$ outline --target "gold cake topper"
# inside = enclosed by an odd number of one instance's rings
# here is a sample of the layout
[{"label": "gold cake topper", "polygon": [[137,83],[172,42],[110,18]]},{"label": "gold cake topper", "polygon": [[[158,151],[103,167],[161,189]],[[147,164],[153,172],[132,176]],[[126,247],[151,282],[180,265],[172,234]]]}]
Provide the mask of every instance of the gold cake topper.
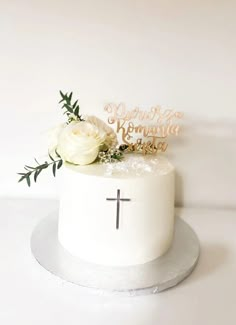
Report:
[{"label": "gold cake topper", "polygon": [[177,121],[183,117],[183,113],[169,109],[164,109],[160,106],[151,107],[149,111],[142,110],[137,107],[129,111],[123,103],[117,105],[117,104],[110,103],[105,106],[104,110],[109,114],[107,123],[115,125],[117,134],[121,134],[122,140],[128,151],[138,152],[142,152],[143,154],[161,152],[165,152],[168,145],[166,139],[169,135],[179,136],[180,126]]}]

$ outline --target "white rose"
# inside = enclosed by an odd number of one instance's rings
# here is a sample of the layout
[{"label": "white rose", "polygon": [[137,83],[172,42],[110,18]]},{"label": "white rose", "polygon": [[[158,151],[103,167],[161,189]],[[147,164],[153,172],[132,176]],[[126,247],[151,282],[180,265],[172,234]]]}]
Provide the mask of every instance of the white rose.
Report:
[{"label": "white rose", "polygon": [[59,136],[62,131],[66,126],[66,123],[63,123],[51,129],[47,132],[48,144],[48,150],[50,154],[54,157],[56,156],[55,153],[56,149],[57,151],[58,140]]},{"label": "white rose", "polygon": [[90,123],[85,121],[73,121],[62,130],[59,135],[58,140],[57,151],[63,160],[74,164],[85,165],[92,163],[96,159],[98,155],[100,145],[105,141],[106,135],[105,131]]},{"label": "white rose", "polygon": [[117,136],[113,129],[101,120],[98,118],[94,116],[89,116],[86,118],[86,122],[87,121],[98,127],[98,128],[102,130],[106,133],[106,137],[103,144],[103,149],[105,150],[110,148],[114,148],[116,147],[118,143]]}]

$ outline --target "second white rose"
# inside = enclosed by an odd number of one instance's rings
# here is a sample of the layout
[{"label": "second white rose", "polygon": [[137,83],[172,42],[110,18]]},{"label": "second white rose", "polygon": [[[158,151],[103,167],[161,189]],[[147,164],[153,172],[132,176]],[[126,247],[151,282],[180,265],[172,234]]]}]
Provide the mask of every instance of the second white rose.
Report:
[{"label": "second white rose", "polygon": [[57,151],[63,160],[70,163],[81,165],[86,165],[94,162],[98,155],[100,145],[102,145],[106,138],[106,134],[105,131],[100,129],[94,125],[88,122],[84,121],[74,121],[67,125],[61,132],[58,138]]}]

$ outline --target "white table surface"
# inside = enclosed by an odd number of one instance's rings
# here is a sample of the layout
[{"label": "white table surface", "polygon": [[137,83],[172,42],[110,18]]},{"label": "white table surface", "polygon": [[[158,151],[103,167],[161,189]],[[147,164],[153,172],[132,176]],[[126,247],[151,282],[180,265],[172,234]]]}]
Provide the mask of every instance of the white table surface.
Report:
[{"label": "white table surface", "polygon": [[183,209],[178,209],[176,213],[190,224],[198,235],[201,243],[201,254],[199,262],[192,275],[176,287],[156,295],[129,297],[123,297],[104,294],[96,294],[87,289],[68,283],[56,277],[45,270],[34,260],[30,250],[30,238],[32,230],[40,220],[58,207],[58,202],[50,200],[20,199],[0,199],[0,208],[0,324],[5,325],[55,325],[69,324],[84,325],[90,324],[103,325],[126,325],[147,325],[151,324],[172,325],[211,325],[236,324],[236,210]]}]

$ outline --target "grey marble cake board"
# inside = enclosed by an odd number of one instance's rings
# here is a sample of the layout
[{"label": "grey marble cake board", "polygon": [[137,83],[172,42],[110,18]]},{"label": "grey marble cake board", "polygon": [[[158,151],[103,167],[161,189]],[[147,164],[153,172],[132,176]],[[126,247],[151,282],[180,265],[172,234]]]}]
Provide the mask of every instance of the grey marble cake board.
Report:
[{"label": "grey marble cake board", "polygon": [[118,267],[102,266],[86,262],[69,254],[60,244],[57,237],[58,214],[55,212],[44,219],[37,225],[32,234],[31,241],[31,249],[32,253],[40,265],[55,275],[65,280],[81,286],[95,289],[107,293],[131,295],[152,294],[160,292],[176,285],[190,275],[197,263],[200,251],[200,247],[198,239],[196,235],[190,226],[180,218],[176,216],[174,239],[172,245],[166,254],[148,263],[139,265],[124,267]]}]

